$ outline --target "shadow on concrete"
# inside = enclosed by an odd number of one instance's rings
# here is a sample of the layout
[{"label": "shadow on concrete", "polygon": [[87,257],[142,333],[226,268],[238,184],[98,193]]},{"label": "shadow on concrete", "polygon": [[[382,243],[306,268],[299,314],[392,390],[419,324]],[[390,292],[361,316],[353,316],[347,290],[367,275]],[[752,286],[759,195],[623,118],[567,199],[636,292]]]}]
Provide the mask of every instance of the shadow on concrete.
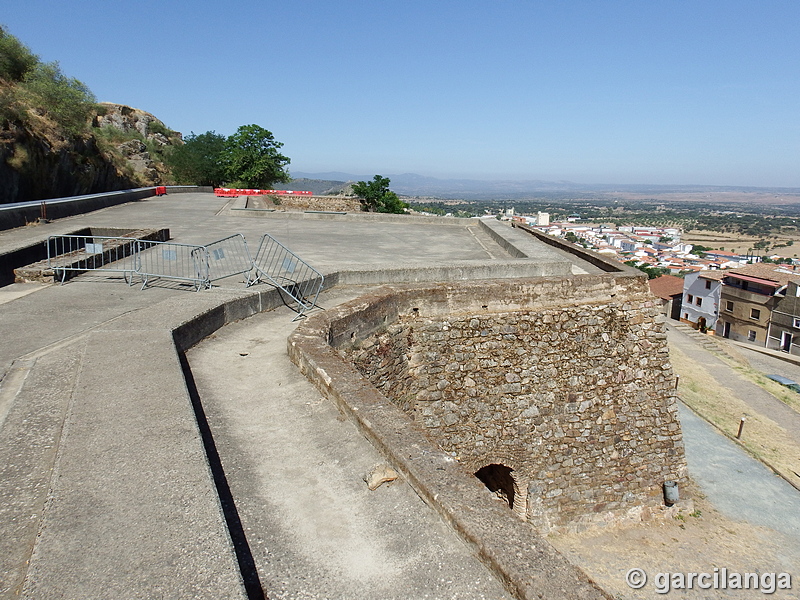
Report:
[{"label": "shadow on concrete", "polygon": [[215,442],[202,405],[193,375],[185,353],[181,352],[179,356],[182,369],[208,461],[218,495],[228,531],[231,538],[248,600],[267,600],[262,586],[251,550],[245,534],[244,529],[227,480]]}]

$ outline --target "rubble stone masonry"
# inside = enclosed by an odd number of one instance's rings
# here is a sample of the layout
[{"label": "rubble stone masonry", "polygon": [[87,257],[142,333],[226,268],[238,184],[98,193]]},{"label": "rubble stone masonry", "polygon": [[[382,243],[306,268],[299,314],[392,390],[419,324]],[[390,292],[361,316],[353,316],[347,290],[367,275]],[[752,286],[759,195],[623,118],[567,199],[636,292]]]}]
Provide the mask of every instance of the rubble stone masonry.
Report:
[{"label": "rubble stone masonry", "polygon": [[663,504],[662,485],[665,480],[684,481],[686,468],[674,394],[675,380],[670,363],[662,318],[644,279],[603,275],[521,282],[474,282],[415,296],[412,290],[387,296],[364,311],[373,322],[385,306],[392,314],[376,332],[344,345],[358,370],[417,423],[442,449],[453,454],[471,473],[482,469],[483,482],[511,505],[515,513],[543,532],[556,528],[580,528],[586,524],[645,516]]}]

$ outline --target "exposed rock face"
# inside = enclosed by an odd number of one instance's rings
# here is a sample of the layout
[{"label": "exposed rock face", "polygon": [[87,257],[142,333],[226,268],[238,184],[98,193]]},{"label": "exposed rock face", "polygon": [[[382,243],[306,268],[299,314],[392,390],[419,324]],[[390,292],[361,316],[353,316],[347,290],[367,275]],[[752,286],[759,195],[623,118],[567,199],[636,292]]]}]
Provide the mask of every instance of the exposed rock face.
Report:
[{"label": "exposed rock face", "polygon": [[[164,124],[153,115],[144,111],[124,105],[106,102],[99,104],[105,112],[94,119],[93,126],[99,128],[111,127],[125,133],[137,133],[145,140],[153,143],[156,147],[161,148],[183,142],[181,133],[169,131]],[[169,173],[168,168],[156,157],[151,156],[142,140],[135,138],[117,145],[117,147],[144,185],[154,185],[166,183],[166,179]],[[170,132],[170,138],[163,132]]]},{"label": "exposed rock face", "polygon": [[101,152],[94,138],[88,136],[69,140],[49,138],[26,127],[13,124],[0,132],[0,204],[6,203],[62,197],[126,189],[137,187],[135,180],[120,171],[110,158]]},{"label": "exposed rock face", "polygon": [[[105,113],[95,117],[93,127],[113,127],[125,132],[136,131],[144,138],[155,140],[162,145],[170,144],[171,142],[163,132],[166,128],[163,122],[150,113],[121,104],[104,102],[99,104],[104,109]],[[181,134],[177,132],[172,132],[180,139]]]},{"label": "exposed rock face", "polygon": [[38,114],[33,114],[28,124],[10,123],[0,131],[0,204],[105,192],[170,183],[169,170],[159,155],[166,146],[182,143],[181,133],[169,131],[160,120],[149,113],[120,104],[102,103],[103,114],[93,118],[93,130],[109,127],[119,130],[118,142],[108,142],[115,136],[95,136],[88,132],[78,137],[67,138]]}]

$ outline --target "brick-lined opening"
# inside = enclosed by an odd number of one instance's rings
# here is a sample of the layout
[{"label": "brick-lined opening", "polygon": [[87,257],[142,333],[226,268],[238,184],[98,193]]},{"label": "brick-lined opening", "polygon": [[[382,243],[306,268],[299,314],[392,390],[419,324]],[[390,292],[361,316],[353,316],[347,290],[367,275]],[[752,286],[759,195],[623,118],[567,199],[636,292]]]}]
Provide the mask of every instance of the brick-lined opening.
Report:
[{"label": "brick-lined opening", "polygon": [[516,487],[511,468],[501,464],[490,464],[481,468],[475,472],[475,476],[492,492],[507,503],[513,511],[516,494]]},{"label": "brick-lined opening", "polygon": [[515,515],[523,521],[528,520],[527,509],[527,486],[521,479],[519,474],[512,468],[502,464],[493,463],[480,468],[474,474],[489,490],[506,503]]}]

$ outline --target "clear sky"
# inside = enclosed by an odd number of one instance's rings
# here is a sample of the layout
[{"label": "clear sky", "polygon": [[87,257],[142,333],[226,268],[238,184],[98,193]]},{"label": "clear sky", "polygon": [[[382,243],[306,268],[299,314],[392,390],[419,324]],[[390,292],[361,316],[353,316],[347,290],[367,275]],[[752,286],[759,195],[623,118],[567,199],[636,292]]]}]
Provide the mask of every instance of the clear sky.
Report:
[{"label": "clear sky", "polygon": [[214,0],[111,2],[104,0],[8,0],[0,11],[0,22],[46,61],[59,60],[64,73],[85,82],[100,100],[123,103],[151,112],[176,131],[232,134],[239,125],[256,123],[272,131],[291,160],[290,171],[344,171],[358,174],[411,172],[437,177],[567,180],[583,183],[646,183],[800,187],[800,2],[796,0],[394,0]]}]

